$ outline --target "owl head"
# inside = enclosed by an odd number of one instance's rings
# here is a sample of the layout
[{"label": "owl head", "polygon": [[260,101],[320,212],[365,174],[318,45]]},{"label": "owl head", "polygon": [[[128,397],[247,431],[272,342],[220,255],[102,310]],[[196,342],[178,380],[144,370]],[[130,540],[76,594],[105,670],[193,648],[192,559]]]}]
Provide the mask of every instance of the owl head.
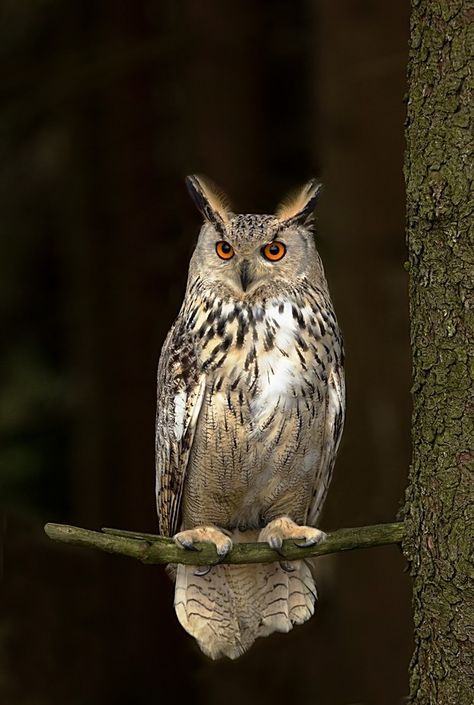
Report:
[{"label": "owl head", "polygon": [[186,184],[193,200],[204,217],[204,221],[190,265],[190,281],[197,277],[216,289],[221,294],[243,299],[272,295],[296,284],[306,277],[315,283],[320,279],[325,282],[320,258],[315,247],[311,226],[313,211],[322,186],[312,179],[280,205],[274,215],[256,214],[235,214],[229,206],[226,198],[207,180],[200,176],[193,175],[186,178]]}]

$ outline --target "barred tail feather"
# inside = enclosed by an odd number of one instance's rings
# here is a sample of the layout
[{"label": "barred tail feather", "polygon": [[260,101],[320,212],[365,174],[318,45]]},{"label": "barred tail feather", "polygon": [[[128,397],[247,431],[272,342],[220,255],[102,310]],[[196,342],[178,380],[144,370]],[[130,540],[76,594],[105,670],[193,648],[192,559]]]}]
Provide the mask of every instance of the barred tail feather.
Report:
[{"label": "barred tail feather", "polygon": [[301,624],[311,617],[314,612],[316,596],[316,587],[309,567],[305,561],[295,561],[290,565],[291,572],[284,570],[279,563],[248,565],[216,565],[204,576],[195,576],[195,567],[178,565],[175,592],[175,608],[178,619],[186,631],[196,638],[202,651],[214,659],[224,656],[234,659],[246,652],[258,637],[266,636],[276,631],[289,632],[295,624]]}]

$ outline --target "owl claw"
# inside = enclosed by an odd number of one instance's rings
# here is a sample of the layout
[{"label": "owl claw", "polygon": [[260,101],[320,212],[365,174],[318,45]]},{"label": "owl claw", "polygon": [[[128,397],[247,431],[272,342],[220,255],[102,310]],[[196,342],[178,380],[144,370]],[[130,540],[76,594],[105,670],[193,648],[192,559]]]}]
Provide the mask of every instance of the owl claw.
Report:
[{"label": "owl claw", "polygon": [[182,539],[175,537],[175,541],[182,547],[187,550],[191,551],[200,552],[202,549],[199,548],[194,545],[192,540],[190,539]]},{"label": "owl claw", "polygon": [[276,551],[281,555],[283,555],[282,548],[283,541],[281,537],[279,536],[274,536],[274,535],[269,537],[268,542],[271,548]]},{"label": "owl claw", "polygon": [[222,561],[227,555],[232,547],[232,543],[231,542],[228,544],[223,545],[219,546],[216,546],[216,551],[219,557],[219,561]]},{"label": "owl claw", "polygon": [[232,548],[232,540],[228,533],[221,530],[215,527],[209,526],[203,526],[187,530],[181,531],[174,536],[174,541],[178,546],[187,550],[201,551],[202,549],[195,546],[195,543],[208,543],[213,544],[216,550],[219,562],[223,560]]},{"label": "owl claw", "polygon": [[197,569],[193,572],[194,576],[199,577],[205,576],[206,575],[210,572],[211,568],[211,566],[204,566]]},{"label": "owl claw", "polygon": [[294,546],[301,548],[307,548],[318,544],[326,539],[326,534],[320,530],[318,534],[313,536],[307,539],[302,543],[294,542]]},{"label": "owl claw", "polygon": [[289,539],[293,540],[295,545],[301,548],[307,548],[318,543],[326,538],[326,534],[317,528],[299,525],[294,522],[288,517],[283,516],[273,520],[260,532],[259,541],[267,542],[269,546],[283,556],[285,555],[282,549],[283,541]]}]

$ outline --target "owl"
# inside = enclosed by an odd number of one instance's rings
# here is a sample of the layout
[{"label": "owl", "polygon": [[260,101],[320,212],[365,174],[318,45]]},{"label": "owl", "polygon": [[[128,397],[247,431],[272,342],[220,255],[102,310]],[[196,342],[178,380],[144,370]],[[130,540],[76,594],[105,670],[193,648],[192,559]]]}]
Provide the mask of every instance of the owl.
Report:
[{"label": "owl", "polygon": [[[214,543],[218,556],[224,558],[235,542],[265,541],[278,552],[286,538],[308,548],[326,536],[316,525],[327,493],[344,422],[345,404],[342,343],[321,260],[312,237],[312,216],[321,185],[312,180],[279,207],[274,215],[235,214],[217,189],[202,177],[188,176],[187,187],[204,220],[190,264],[187,286],[181,310],[165,341],[159,360],[156,426],[156,494],[160,534],[172,537],[183,551],[192,551],[196,542]],[[179,565],[175,569],[175,610],[179,621],[210,658],[239,657],[261,636],[288,631],[312,617],[317,593],[309,563],[303,560],[287,563],[283,560],[273,563],[245,565],[220,564],[207,568]]]}]

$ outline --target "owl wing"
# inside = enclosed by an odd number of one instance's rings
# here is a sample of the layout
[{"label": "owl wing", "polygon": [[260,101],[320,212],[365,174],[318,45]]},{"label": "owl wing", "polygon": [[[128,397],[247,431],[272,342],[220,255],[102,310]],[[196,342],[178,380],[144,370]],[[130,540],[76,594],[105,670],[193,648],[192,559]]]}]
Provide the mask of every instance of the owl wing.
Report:
[{"label": "owl wing", "polygon": [[338,364],[329,372],[326,402],[326,411],[321,439],[322,448],[320,464],[315,477],[312,498],[308,513],[308,524],[314,526],[318,519],[330,484],[337,451],[342,434],[345,414],[345,382],[342,364]]},{"label": "owl wing", "polygon": [[168,334],[161,353],[158,369],[156,431],[155,440],[156,468],[156,494],[160,535],[171,536],[176,533],[179,527],[180,508],[185,477],[196,426],[205,393],[205,375],[198,370],[197,360],[193,342],[185,328],[178,319]]}]

